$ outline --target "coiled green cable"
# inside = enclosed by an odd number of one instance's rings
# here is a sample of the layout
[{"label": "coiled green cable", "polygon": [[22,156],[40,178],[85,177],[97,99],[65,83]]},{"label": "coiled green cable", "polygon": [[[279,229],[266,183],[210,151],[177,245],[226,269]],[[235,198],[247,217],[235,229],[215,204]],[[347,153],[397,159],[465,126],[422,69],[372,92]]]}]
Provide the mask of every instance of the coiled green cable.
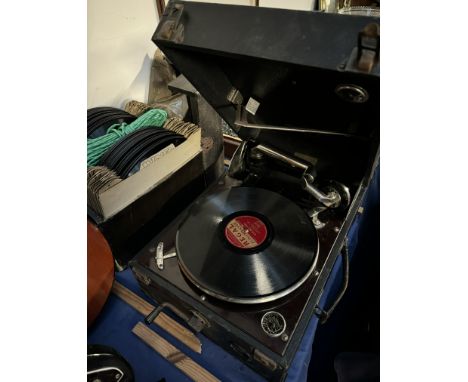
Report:
[{"label": "coiled green cable", "polygon": [[125,123],[112,125],[103,136],[87,140],[87,167],[96,165],[102,156],[112,145],[125,136],[144,126],[162,127],[167,118],[167,111],[160,109],[151,109],[146,112],[135,120],[129,124]]}]

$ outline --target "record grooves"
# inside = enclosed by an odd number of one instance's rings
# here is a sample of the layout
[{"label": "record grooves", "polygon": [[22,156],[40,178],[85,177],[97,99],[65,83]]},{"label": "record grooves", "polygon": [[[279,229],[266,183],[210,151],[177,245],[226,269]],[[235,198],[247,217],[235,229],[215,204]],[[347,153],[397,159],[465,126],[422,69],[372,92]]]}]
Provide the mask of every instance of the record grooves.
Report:
[{"label": "record grooves", "polygon": [[277,193],[263,189],[250,187],[239,187],[209,195],[197,201],[190,209],[188,215],[181,224],[176,234],[176,250],[180,267],[187,278],[196,286],[207,294],[225,301],[246,304],[253,304],[275,300],[290,293],[301,285],[311,274],[316,263],[318,251],[318,241],[315,229],[306,213],[296,204]]}]

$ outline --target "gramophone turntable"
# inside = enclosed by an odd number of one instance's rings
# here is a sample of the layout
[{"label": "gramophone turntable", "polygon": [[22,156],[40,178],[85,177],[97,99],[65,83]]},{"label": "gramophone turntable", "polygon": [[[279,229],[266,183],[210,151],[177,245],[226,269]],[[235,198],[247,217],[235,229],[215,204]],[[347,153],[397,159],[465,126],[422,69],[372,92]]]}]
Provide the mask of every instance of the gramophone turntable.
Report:
[{"label": "gramophone turntable", "polygon": [[151,240],[130,264],[142,289],[165,309],[171,310],[187,322],[192,329],[201,332],[269,379],[283,380],[312,314],[318,314],[326,320],[327,312],[317,310],[317,304],[334,263],[340,253],[347,262],[346,235],[361,203],[378,159],[379,135],[379,110],[378,19],[306,12],[174,1],[168,5],[153,38],[157,45],[242,139],[225,175],[212,185],[168,226]]}]

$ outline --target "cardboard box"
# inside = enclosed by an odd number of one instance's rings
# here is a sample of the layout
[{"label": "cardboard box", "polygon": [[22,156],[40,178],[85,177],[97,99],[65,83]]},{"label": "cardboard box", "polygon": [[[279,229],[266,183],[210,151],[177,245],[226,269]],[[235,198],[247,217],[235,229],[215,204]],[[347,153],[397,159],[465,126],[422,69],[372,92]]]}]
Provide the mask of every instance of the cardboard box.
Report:
[{"label": "cardboard box", "polygon": [[198,155],[201,151],[200,143],[201,141],[201,128],[188,137],[186,141],[157,158],[157,154],[145,161],[145,165],[136,173],[107,190],[103,192],[99,195],[99,201],[103,212],[102,221],[106,221],[143,196],[151,191],[169,178]]}]

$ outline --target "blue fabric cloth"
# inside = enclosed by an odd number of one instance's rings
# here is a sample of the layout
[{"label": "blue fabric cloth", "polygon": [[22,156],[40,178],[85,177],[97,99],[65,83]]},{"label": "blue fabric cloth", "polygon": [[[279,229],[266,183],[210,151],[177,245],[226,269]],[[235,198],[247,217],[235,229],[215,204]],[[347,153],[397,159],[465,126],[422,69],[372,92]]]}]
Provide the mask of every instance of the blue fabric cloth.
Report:
[{"label": "blue fabric cloth", "polygon": [[[134,371],[137,382],[156,382],[165,377],[167,382],[174,381],[192,381],[188,377],[130,332],[135,325],[143,320],[143,316],[117,297],[111,294],[99,317],[88,331],[88,343],[108,345],[114,348],[122,354],[132,366]],[[151,323],[151,328],[217,377],[223,381],[241,381],[251,382],[264,381],[261,377],[228,353],[201,334],[198,335],[202,343],[202,354],[197,354],[156,325]],[[129,269],[116,274],[116,280],[140,296],[154,305],[155,304],[140,291],[137,282]],[[176,316],[171,317],[182,323]]]},{"label": "blue fabric cloth", "polygon": [[[97,320],[88,331],[88,343],[108,345],[116,349],[126,358],[133,368],[137,382],[156,382],[165,377],[167,382],[176,381],[192,381],[187,376],[145,344],[131,332],[136,323],[143,321],[143,316],[114,295],[111,295]],[[264,381],[264,379],[200,333],[199,337],[202,343],[202,354],[195,353],[156,325],[152,324],[150,328],[174,345],[222,381],[240,381],[251,382]],[[317,317],[313,316],[309,323],[299,348],[294,358],[287,377],[287,382],[303,382],[307,380],[308,367],[312,354],[312,346],[319,321]],[[321,298],[319,306],[326,309],[334,299],[341,285],[342,276],[341,257],[339,257],[334,266]],[[126,270],[116,274],[116,280],[121,283],[141,297],[153,304],[140,290],[137,283],[130,270]],[[348,236],[349,252],[352,260],[358,240],[362,216],[358,214],[350,229]],[[364,209],[369,201],[378,198],[379,170],[377,170],[365,198]],[[172,317],[182,323],[176,316]]]}]

